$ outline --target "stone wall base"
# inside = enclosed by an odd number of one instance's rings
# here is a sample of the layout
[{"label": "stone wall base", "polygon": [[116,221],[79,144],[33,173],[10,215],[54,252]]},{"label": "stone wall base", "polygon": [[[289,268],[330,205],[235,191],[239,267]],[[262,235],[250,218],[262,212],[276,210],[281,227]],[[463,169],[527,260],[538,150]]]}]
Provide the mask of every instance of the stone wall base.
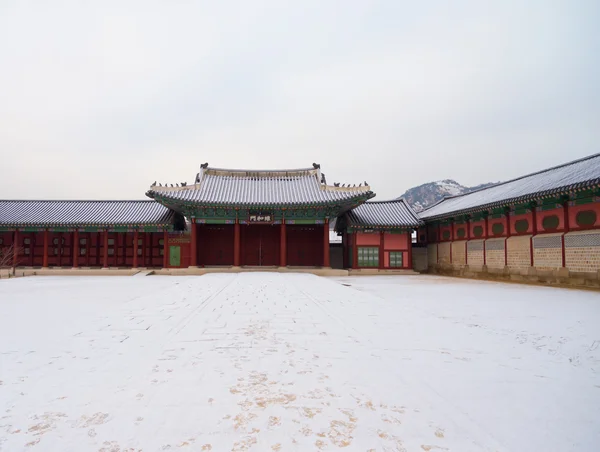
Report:
[{"label": "stone wall base", "polygon": [[532,284],[539,284],[556,286],[600,289],[600,271],[596,272],[576,272],[570,271],[566,268],[559,268],[551,270],[546,269],[542,270],[531,267],[523,269],[512,269],[508,267],[500,268],[489,268],[486,266],[479,266],[456,268],[449,265],[433,264],[428,269],[428,273],[449,276],[477,279],[491,280]]}]

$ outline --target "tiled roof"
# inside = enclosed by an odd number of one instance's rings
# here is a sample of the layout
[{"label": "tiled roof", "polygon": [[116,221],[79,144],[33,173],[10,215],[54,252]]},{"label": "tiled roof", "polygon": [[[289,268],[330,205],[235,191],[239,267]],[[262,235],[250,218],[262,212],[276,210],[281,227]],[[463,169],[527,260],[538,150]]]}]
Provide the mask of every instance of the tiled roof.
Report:
[{"label": "tiled roof", "polygon": [[600,153],[591,156],[495,185],[491,187],[466,194],[445,198],[433,206],[419,213],[421,219],[437,219],[459,214],[465,214],[491,208],[500,207],[516,203],[521,203],[549,196],[554,196],[581,189],[591,188],[600,184]]},{"label": "tiled roof", "polygon": [[35,226],[39,225],[52,226],[73,226],[84,225],[103,226],[126,225],[134,224],[141,225],[164,225],[171,224],[175,213],[171,210],[156,202],[147,200],[137,201],[96,201],[6,200],[0,200],[0,226]]},{"label": "tiled roof", "polygon": [[352,226],[367,227],[400,228],[415,228],[421,225],[422,221],[418,217],[411,207],[406,203],[404,199],[398,199],[389,201],[375,201],[367,202],[351,210],[346,213],[347,221],[348,225]]},{"label": "tiled roof", "polygon": [[316,205],[349,201],[362,198],[370,198],[374,196],[368,185],[350,187],[332,186],[325,183],[318,166],[314,168],[291,170],[233,170],[203,167],[197,177],[195,184],[179,187],[170,187],[153,185],[146,194],[150,197],[165,200],[222,205],[274,206],[279,205]]}]

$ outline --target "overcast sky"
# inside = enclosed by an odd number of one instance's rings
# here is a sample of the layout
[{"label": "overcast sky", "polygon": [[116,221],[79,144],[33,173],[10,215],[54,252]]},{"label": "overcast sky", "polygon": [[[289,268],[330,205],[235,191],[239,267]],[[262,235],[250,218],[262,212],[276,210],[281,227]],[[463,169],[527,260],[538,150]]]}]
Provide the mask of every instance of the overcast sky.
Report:
[{"label": "overcast sky", "polygon": [[597,0],[405,1],[181,1],[1,1],[0,10],[0,198],[141,199],[151,182],[192,182],[200,164],[233,168],[298,168],[320,162],[329,182],[358,183],[367,180],[380,200],[398,196],[408,188],[433,180],[452,178],[465,185],[504,180],[600,151],[600,4]]}]

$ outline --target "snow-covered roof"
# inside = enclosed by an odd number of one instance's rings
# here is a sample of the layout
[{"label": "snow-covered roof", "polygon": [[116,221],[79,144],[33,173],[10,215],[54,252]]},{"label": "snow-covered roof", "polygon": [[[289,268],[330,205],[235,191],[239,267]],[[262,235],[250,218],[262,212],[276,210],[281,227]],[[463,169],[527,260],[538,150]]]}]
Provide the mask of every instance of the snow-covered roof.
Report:
[{"label": "snow-covered roof", "polygon": [[152,198],[168,201],[178,201],[219,205],[277,206],[286,205],[319,205],[370,198],[374,196],[368,185],[345,187],[327,185],[318,165],[314,164],[312,168],[289,170],[237,170],[213,168],[203,165],[193,185],[169,187],[153,184],[146,194]]},{"label": "snow-covered roof", "polygon": [[367,202],[351,210],[346,213],[347,224],[350,226],[367,227],[400,228],[415,228],[421,226],[422,222],[414,211],[403,198],[389,201],[373,201]]},{"label": "snow-covered roof", "polygon": [[5,226],[72,226],[86,225],[101,226],[130,225],[168,225],[172,224],[175,212],[154,201],[149,200],[133,201],[95,201],[31,200],[0,200],[0,225]]},{"label": "snow-covered roof", "polygon": [[591,156],[524,176],[486,188],[462,195],[447,197],[436,204],[420,212],[419,217],[426,220],[437,219],[458,214],[465,214],[481,210],[534,200],[549,196],[554,196],[576,190],[594,187],[600,185],[600,153]]}]

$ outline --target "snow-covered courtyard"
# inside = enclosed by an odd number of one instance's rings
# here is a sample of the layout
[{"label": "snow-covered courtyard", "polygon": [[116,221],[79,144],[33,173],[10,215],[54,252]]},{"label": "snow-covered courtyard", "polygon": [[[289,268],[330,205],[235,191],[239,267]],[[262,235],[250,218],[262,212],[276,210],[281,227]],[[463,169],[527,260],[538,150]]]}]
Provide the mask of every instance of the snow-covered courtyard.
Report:
[{"label": "snow-covered courtyard", "polygon": [[356,451],[600,451],[600,294],[591,292],[424,276],[396,276],[325,278],[304,274],[243,273],[180,277],[32,277],[0,282],[0,450],[5,451],[328,451],[340,449]]}]

